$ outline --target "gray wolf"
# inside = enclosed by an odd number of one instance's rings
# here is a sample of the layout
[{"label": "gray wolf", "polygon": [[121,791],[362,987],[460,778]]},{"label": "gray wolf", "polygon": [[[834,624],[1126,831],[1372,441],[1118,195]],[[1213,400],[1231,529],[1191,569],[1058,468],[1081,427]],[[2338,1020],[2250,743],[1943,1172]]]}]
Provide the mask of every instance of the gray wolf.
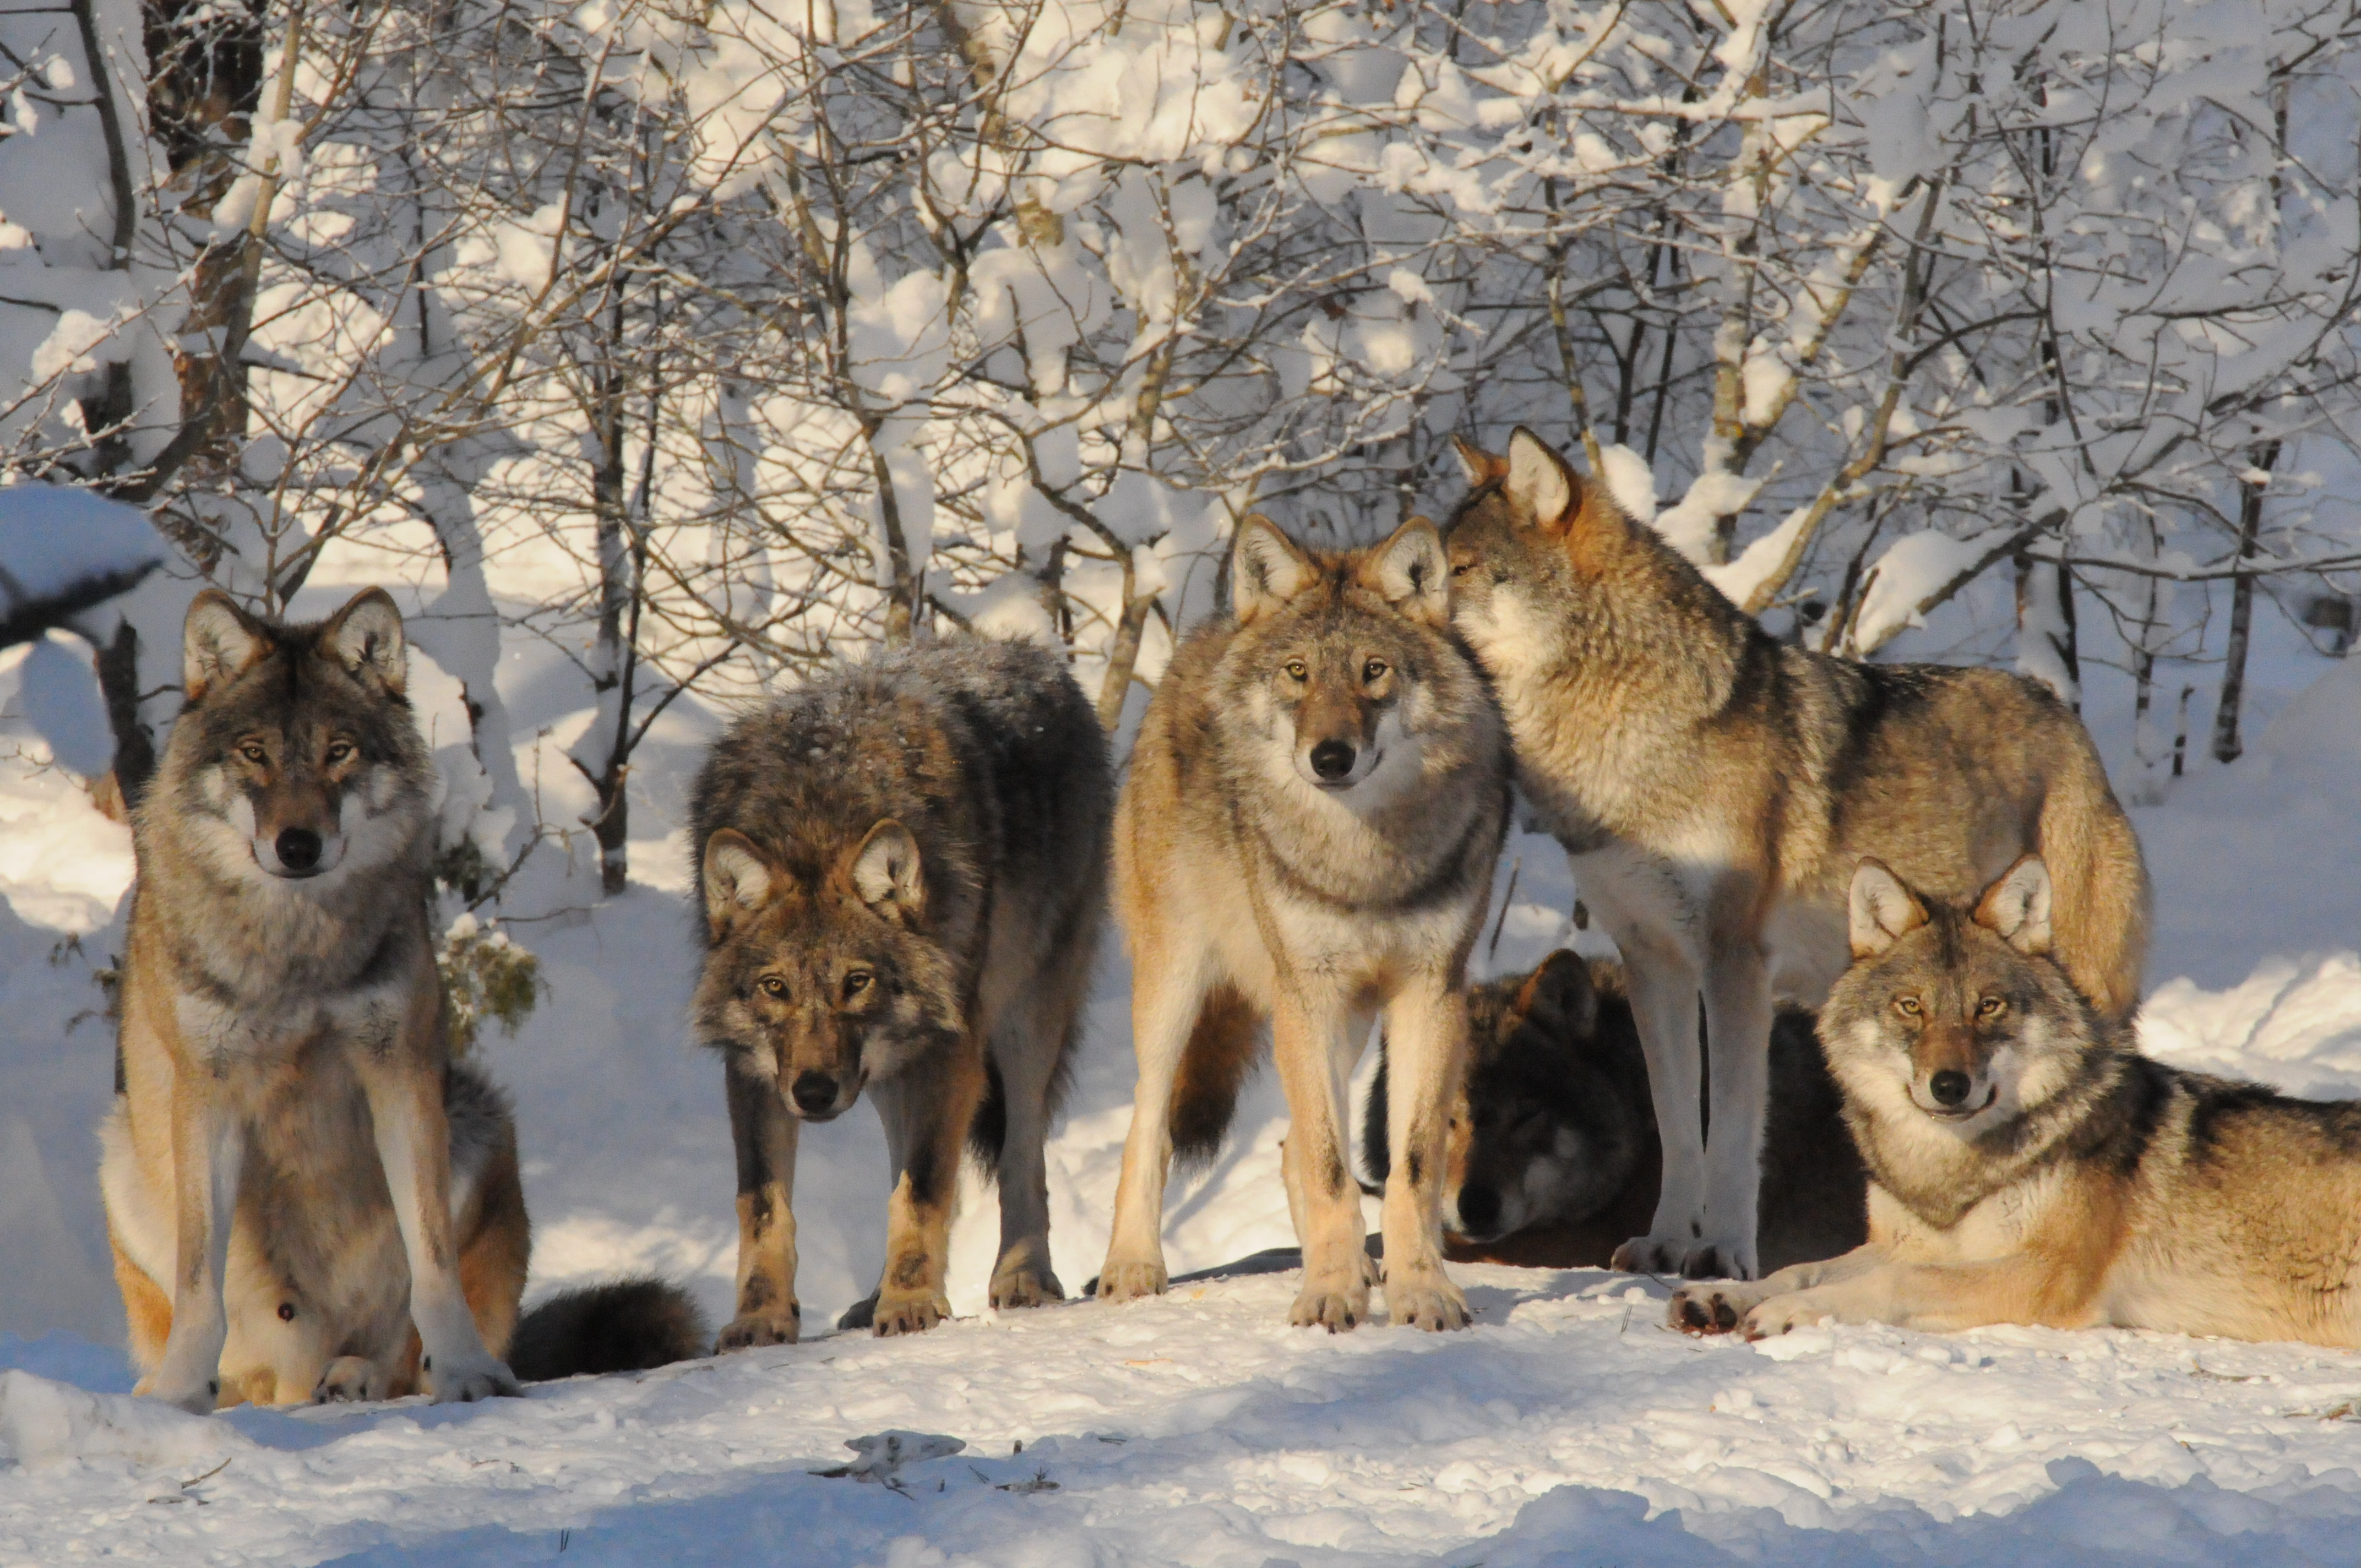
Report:
[{"label": "gray wolf", "polygon": [[736,1315],[719,1338],[722,1350],[796,1341],[800,1331],[792,1189],[798,1125],[840,1115],[869,1087],[884,1124],[892,1164],[885,1266],[877,1293],[846,1317],[882,1334],[921,1332],[950,1315],[944,1278],[961,1147],[967,1141],[999,1175],[1003,1243],[989,1290],[995,1307],[1031,1306],[1064,1294],[1050,1266],[1044,1140],[1067,1074],[1103,914],[1113,786],[1106,738],[1059,655],[1031,645],[961,636],[827,672],[766,709],[738,719],[710,751],[692,794],[705,955],[692,1005],[697,1037],[722,1051],[738,1169],[739,1263]]},{"label": "gray wolf", "polygon": [[[1605,1266],[1614,1249],[1653,1212],[1660,1180],[1661,1149],[1652,1114],[1643,1054],[1620,964],[1559,950],[1529,973],[1499,979],[1469,989],[1470,1053],[1462,1088],[1450,1103],[1442,1209],[1449,1258],[1554,1267]],[[1825,1064],[1810,1012],[1780,1007],[1772,1032],[1759,1246],[1767,1267],[1829,1256],[1865,1239],[1865,1172],[1841,1117],[1841,1099]],[[1388,1172],[1384,1135],[1389,1077],[1382,1056],[1366,1111],[1365,1167],[1380,1182]]]},{"label": "gray wolf", "polygon": [[2262,1087],[2176,1069],[2138,1055],[2131,1025],[2092,1007],[2056,954],[2055,888],[2041,859],[2026,856],[1965,907],[1913,890],[1878,861],[1864,861],[1850,884],[1850,931],[1856,961],[1831,991],[1822,1034],[1871,1177],[1869,1242],[1839,1258],[1786,1268],[1755,1284],[1690,1285],[1673,1298],[1671,1321],[1694,1332],[1740,1328],[1753,1338],[1829,1319],[1941,1331],[2006,1322],[2067,1328],[2103,1325],[2243,1339],[2361,1345],[2361,1103],[2293,1101]]},{"label": "gray wolf", "polygon": [[[1938,897],[1967,897],[2026,852],[2040,852],[2056,877],[2059,960],[2103,1014],[2120,1019],[2137,1006],[2149,891],[2136,839],[2081,721],[2044,686],[1998,670],[1857,663],[1781,644],[1528,430],[1518,429],[1502,457],[1462,445],[1470,490],[1447,526],[1455,623],[1490,673],[1513,736],[1520,788],[1566,850],[1584,897],[1625,958],[1665,1155],[1663,1190],[1647,1230],[1618,1252],[1618,1267],[1701,1276],[1755,1276],[1757,1187],[1773,996],[1816,1005],[1843,966],[1846,884],[1859,858],[1874,853]],[[1710,1141],[1699,1126],[1697,1014],[1701,989],[1710,1057]]]},{"label": "gray wolf", "polygon": [[1507,817],[1508,768],[1501,722],[1479,672],[1450,630],[1442,543],[1430,523],[1416,520],[1378,547],[1348,553],[1310,553],[1258,515],[1241,523],[1230,562],[1231,611],[1195,630],[1177,652],[1145,714],[1117,814],[1116,894],[1134,963],[1133,1020],[1139,1074],[1100,1295],[1124,1300],[1167,1288],[1160,1234],[1164,1188],[1173,1157],[1209,1157],[1225,1132],[1241,1080],[1259,1058],[1259,1024],[1268,1018],[1291,1123],[1281,1164],[1306,1269],[1290,1321],[1338,1331],[1367,1318],[1373,1267],[1364,1249],[1359,1192],[1351,1177],[1344,1085],[1381,1007],[1393,1039],[1396,1099],[1388,1132],[1398,1163],[1383,1201],[1384,1285],[1391,1320],[1435,1330],[1466,1325],[1466,1300],[1441,1266],[1438,1217],[1444,1103],[1465,1051],[1464,960],[1484,911]]},{"label": "gray wolf", "polygon": [[[404,695],[407,669],[401,617],[388,595],[369,589],[324,623],[285,626],[255,619],[213,590],[193,601],[183,635],[186,705],[133,820],[137,866],[120,996],[116,1102],[101,1129],[103,1199],[141,1391],[198,1412],[228,1403],[388,1398],[428,1387],[439,1402],[519,1391],[502,1355],[515,1327],[531,1242],[508,1102],[478,1070],[451,1059],[429,921],[433,768]],[[559,1334],[545,1366],[569,1370],[579,1336]]]}]

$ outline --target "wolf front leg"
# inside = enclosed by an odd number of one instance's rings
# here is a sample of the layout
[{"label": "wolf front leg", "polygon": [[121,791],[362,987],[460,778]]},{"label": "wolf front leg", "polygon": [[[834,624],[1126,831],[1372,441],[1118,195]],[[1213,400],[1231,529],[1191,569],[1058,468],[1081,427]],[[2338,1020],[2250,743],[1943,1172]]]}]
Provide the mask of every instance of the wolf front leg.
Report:
[{"label": "wolf front leg", "polygon": [[1274,1049],[1289,1109],[1290,1126],[1282,1158],[1304,1257],[1303,1282],[1290,1315],[1292,1324],[1350,1331],[1368,1316],[1368,1297],[1375,1271],[1365,1246],[1359,1188],[1350,1173],[1344,1127],[1346,1078],[1367,1036],[1370,1017],[1331,997],[1304,994],[1285,983],[1273,1018]]},{"label": "wolf front leg", "polygon": [[1045,1146],[1054,1083],[1077,1017],[1088,975],[1087,966],[1072,966],[1068,972],[1038,976],[1035,992],[1012,1008],[1014,1015],[998,1026],[992,1046],[1005,1116],[997,1166],[1001,1230],[1000,1250],[990,1282],[988,1300],[994,1309],[1027,1308],[1064,1299],[1064,1290],[1051,1266]]},{"label": "wolf front leg", "polygon": [[2004,1323],[2072,1329],[2092,1326],[2102,1320],[2092,1308],[2100,1276],[2076,1265],[2082,1261],[2045,1251],[2024,1251],[1997,1259],[1952,1263],[1885,1263],[1760,1301],[1744,1315],[1740,1328],[1749,1340],[1759,1340],[1817,1322],[1883,1323],[1926,1332],[1950,1332]]},{"label": "wolf front leg", "polygon": [[170,1326],[160,1365],[139,1390],[196,1414],[215,1409],[221,1394],[220,1360],[228,1332],[224,1289],[229,1241],[244,1154],[244,1125],[214,1077],[192,1062],[176,1075],[170,1102],[175,1193],[176,1250]]},{"label": "wolf front leg", "polygon": [[716,1338],[717,1353],[797,1342],[800,1332],[800,1308],[796,1295],[796,1229],[791,1205],[799,1124],[785,1107],[775,1082],[745,1069],[734,1053],[725,1069],[725,1084],[737,1165],[739,1239],[735,1315]]},{"label": "wolf front leg", "polygon": [[1136,938],[1133,1023],[1137,1070],[1133,1115],[1123,1153],[1109,1248],[1099,1277],[1098,1296],[1115,1302],[1163,1292],[1169,1277],[1161,1245],[1163,1197],[1173,1155],[1171,1121],[1174,1089],[1205,997],[1201,960],[1155,962],[1150,943]]},{"label": "wolf front leg", "polygon": [[1686,1277],[1753,1279],[1758,1274],[1757,1227],[1762,1152],[1769,1089],[1769,1041],[1773,1008],[1768,964],[1751,920],[1733,920],[1710,944],[1704,989],[1708,1058],[1708,1128],[1705,1159],[1706,1178],[1701,1236],[1681,1261],[1680,1271]]},{"label": "wolf front leg", "polygon": [[1667,1326],[1698,1335],[1733,1332],[1755,1307],[1774,1298],[1836,1284],[1882,1266],[1887,1258],[1886,1247],[1877,1243],[1868,1243],[1835,1258],[1790,1266],[1757,1282],[1729,1279],[1700,1281],[1676,1289],[1667,1304]]},{"label": "wolf front leg", "polygon": [[388,1049],[358,1043],[350,1055],[375,1123],[375,1140],[411,1270],[411,1316],[422,1342],[424,1369],[435,1403],[468,1401],[522,1393],[510,1368],[487,1350],[462,1288],[451,1207],[450,1135],[444,1102],[444,1050],[440,1035],[440,995],[430,972],[423,986],[414,986],[401,1037]]},{"label": "wolf front leg", "polygon": [[1388,1007],[1388,1135],[1391,1156],[1383,1202],[1381,1225],[1384,1241],[1383,1288],[1391,1321],[1433,1331],[1466,1328],[1471,1320],[1465,1297],[1443,1269],[1440,1244],[1440,1203],[1445,1147],[1444,1113],[1465,1067],[1466,1018],[1464,995],[1440,972],[1414,975]]},{"label": "wolf front leg", "polygon": [[886,1258],[871,1321],[879,1335],[922,1332],[951,1315],[945,1285],[961,1151],[982,1095],[984,1075],[977,1044],[964,1039],[940,1063],[922,1062],[879,1085],[875,1092],[888,1138],[894,1184],[889,1197]]},{"label": "wolf front leg", "polygon": [[1619,1245],[1610,1261],[1617,1269],[1654,1274],[1678,1272],[1702,1233],[1705,1192],[1705,1147],[1699,1114],[1700,1058],[1697,1042],[1697,973],[1677,944],[1649,934],[1627,933],[1608,927],[1625,957],[1628,986],[1644,1057],[1663,1154],[1659,1196],[1648,1234]]}]

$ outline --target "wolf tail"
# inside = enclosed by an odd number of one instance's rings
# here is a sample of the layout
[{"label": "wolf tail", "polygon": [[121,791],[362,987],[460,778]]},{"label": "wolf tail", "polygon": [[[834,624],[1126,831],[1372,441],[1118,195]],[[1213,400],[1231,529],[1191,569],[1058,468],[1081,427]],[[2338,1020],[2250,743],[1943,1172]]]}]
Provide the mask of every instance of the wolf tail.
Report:
[{"label": "wolf tail", "polygon": [[647,1369],[708,1354],[712,1339],[702,1311],[684,1289],[658,1277],[641,1276],[561,1292],[528,1312],[517,1326],[510,1349],[509,1363],[521,1381],[538,1382],[584,1374],[600,1375]]},{"label": "wolf tail", "polygon": [[2038,848],[2053,883],[2053,951],[2069,977],[2104,1018],[2125,1020],[2139,1007],[2150,914],[2150,887],[2136,835],[2109,784],[2102,762],[2085,731],[2064,768],[2050,781],[2038,820]]},{"label": "wolf tail", "polygon": [[1260,1060],[1259,1019],[1243,994],[1224,984],[1206,993],[1174,1080],[1170,1121],[1174,1157],[1183,1163],[1200,1163],[1211,1159],[1218,1150],[1233,1120],[1240,1090]]}]

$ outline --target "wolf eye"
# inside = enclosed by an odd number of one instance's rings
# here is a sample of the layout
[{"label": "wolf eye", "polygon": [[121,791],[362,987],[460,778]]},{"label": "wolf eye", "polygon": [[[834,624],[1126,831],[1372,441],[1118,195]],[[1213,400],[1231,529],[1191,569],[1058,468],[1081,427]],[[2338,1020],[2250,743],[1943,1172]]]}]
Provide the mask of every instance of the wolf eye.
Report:
[{"label": "wolf eye", "polygon": [[2004,1000],[1996,996],[1986,996],[1980,1001],[1977,1010],[1979,1016],[1987,1018],[1995,1017],[2004,1011],[2006,1004]]},{"label": "wolf eye", "polygon": [[1452,564],[1450,570],[1452,576],[1456,577],[1464,576],[1474,569],[1475,563],[1471,560],[1463,562],[1455,562]]},{"label": "wolf eye", "polygon": [[853,970],[845,975],[842,983],[843,994],[846,1000],[850,1001],[864,993],[872,986],[873,977],[868,971]]},{"label": "wolf eye", "polygon": [[759,987],[765,994],[776,999],[785,999],[788,993],[787,983],[779,976],[764,976],[758,982]]},{"label": "wolf eye", "polygon": [[1920,1015],[1922,1011],[1921,1004],[1915,997],[1904,996],[1895,999],[1894,1004],[1896,1010],[1906,1016],[1916,1017]]},{"label": "wolf eye", "polygon": [[349,740],[338,740],[332,742],[326,750],[326,761],[332,764],[340,763],[351,758],[355,753],[355,746]]},{"label": "wolf eye", "polygon": [[1299,682],[1306,679],[1308,675],[1308,667],[1302,660],[1290,660],[1282,667],[1289,677]]},{"label": "wolf eye", "polygon": [[257,765],[262,765],[268,762],[268,753],[265,748],[258,742],[248,741],[238,747],[239,754],[248,762]]},{"label": "wolf eye", "polygon": [[1374,683],[1389,673],[1389,666],[1383,660],[1370,659],[1365,664],[1363,674],[1364,682]]}]

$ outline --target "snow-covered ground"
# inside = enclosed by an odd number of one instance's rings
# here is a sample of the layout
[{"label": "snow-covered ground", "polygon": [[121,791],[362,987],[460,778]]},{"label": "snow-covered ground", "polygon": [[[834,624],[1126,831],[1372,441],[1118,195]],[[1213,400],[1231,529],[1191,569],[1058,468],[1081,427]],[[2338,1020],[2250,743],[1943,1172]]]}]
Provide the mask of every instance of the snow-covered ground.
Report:
[{"label": "snow-covered ground", "polygon": [[[972,1191],[954,1244],[954,1324],[912,1342],[843,1335],[643,1376],[540,1388],[525,1402],[186,1418],[128,1399],[90,1135],[111,1085],[109,1041],[92,974],[118,950],[129,845],[15,718],[19,652],[0,661],[0,1563],[57,1563],[102,1553],[159,1562],[358,1563],[2098,1563],[2361,1560],[2361,1354],[2115,1333],[1810,1332],[1768,1347],[1693,1342],[1661,1330],[1662,1288],[1601,1273],[1465,1268],[1479,1321],[1466,1335],[1416,1337],[1378,1324],[1335,1340],[1284,1327],[1289,1276],[1223,1280],[1119,1310],[1086,1303],[993,1318],[980,1308],[995,1223],[989,1195]],[[533,1292],[637,1266],[684,1277],[725,1318],[735,1236],[719,1068],[683,1035],[691,948],[676,791],[715,718],[683,703],[650,743],[628,894],[600,903],[589,855],[514,935],[543,958],[549,993],[521,1034],[477,1047],[516,1096],[536,1241]],[[2257,695],[2256,744],[2236,767],[2202,766],[2136,816],[2158,883],[2146,1041],[2158,1056],[2320,1095],[2361,1095],[2361,664],[2303,660]],[[1111,952],[1097,988],[1075,1091],[1051,1155],[1054,1261],[1070,1289],[1096,1270],[1128,1111],[1127,974]],[[817,1327],[870,1286],[883,1255],[884,1154],[874,1118],[862,1111],[805,1135],[797,1187],[806,1321]],[[1269,1073],[1255,1081],[1230,1153],[1172,1198],[1168,1246],[1177,1272],[1292,1241],[1277,1174],[1279,1099]],[[1564,864],[1545,840],[1521,835],[1500,872],[1517,892],[1480,963],[1507,970],[1571,938]],[[501,674],[525,777],[544,779],[549,817],[573,810],[560,754],[582,715],[534,707],[544,682],[526,660]],[[951,1436],[965,1451],[906,1466],[890,1486],[806,1474],[847,1463],[846,1441],[893,1430]],[[421,667],[422,703],[435,712],[438,673]]]}]

